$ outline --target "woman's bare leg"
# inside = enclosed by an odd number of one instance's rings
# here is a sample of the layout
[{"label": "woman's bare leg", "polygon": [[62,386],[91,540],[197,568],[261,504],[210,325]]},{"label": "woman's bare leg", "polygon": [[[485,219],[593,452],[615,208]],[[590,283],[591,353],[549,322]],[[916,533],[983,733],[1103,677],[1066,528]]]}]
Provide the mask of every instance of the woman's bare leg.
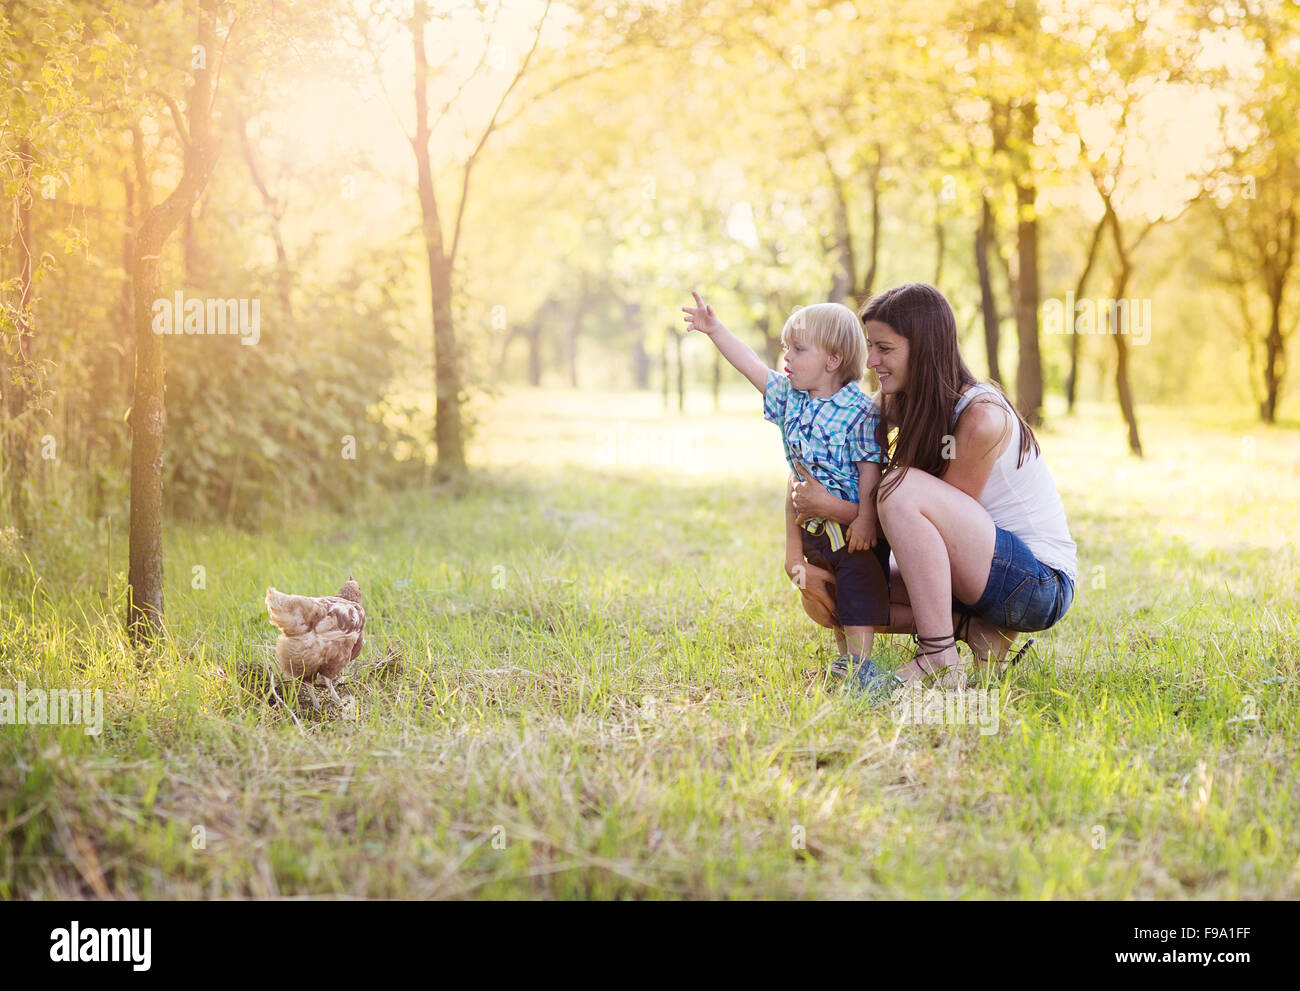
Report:
[{"label": "woman's bare leg", "polygon": [[1003,629],[982,619],[971,616],[966,634],[965,641],[969,646],[978,667],[993,662],[1005,661],[1011,647],[1018,635],[1017,631]]},{"label": "woman's bare leg", "polygon": [[[1015,631],[1003,629],[975,616],[971,616],[962,641],[970,647],[975,667],[980,670],[990,662],[1004,662],[1011,647],[1019,634]],[[911,634],[915,632],[915,625],[907,589],[898,570],[894,567],[891,571],[890,584],[890,606],[891,626],[878,632],[892,634]],[[954,611],[952,618],[954,630],[961,623],[962,615]]]},{"label": "woman's bare leg", "polygon": [[[879,518],[907,587],[914,626],[920,635],[929,638],[949,638],[953,632],[952,597],[972,603],[981,596],[990,571],[995,541],[995,527],[986,510],[967,494],[923,471],[909,470],[889,496],[878,502]],[[910,661],[896,672],[906,682],[947,666],[960,667],[961,659],[955,646]]]}]

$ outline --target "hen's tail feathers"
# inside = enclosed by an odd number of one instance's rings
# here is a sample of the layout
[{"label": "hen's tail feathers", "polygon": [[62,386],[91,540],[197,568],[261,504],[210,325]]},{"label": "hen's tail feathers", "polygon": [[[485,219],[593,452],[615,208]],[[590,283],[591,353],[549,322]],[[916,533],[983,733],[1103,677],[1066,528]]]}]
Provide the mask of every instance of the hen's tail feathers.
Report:
[{"label": "hen's tail feathers", "polygon": [[272,587],[268,587],[265,600],[270,621],[284,633],[289,636],[305,633],[311,626],[310,618],[315,608],[314,600],[308,597],[282,593]]}]

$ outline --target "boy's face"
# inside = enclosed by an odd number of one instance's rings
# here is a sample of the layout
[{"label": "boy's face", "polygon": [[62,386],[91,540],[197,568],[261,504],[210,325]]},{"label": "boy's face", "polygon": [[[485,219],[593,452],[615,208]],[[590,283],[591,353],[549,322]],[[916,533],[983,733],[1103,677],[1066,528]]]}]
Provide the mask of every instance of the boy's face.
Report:
[{"label": "boy's face", "polygon": [[839,356],[833,356],[806,337],[793,337],[784,352],[784,370],[793,388],[802,391],[824,390],[839,384],[834,372],[840,364]]}]

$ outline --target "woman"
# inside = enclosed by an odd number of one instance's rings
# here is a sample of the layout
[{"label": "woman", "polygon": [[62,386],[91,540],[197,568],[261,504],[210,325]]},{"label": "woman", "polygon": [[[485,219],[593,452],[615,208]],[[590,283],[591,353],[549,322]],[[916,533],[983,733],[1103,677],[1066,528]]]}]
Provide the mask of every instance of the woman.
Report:
[{"label": "woman", "polygon": [[[967,641],[977,662],[1003,659],[1017,632],[1045,631],[1059,621],[1072,604],[1077,576],[1077,553],[1057,491],[1032,431],[997,388],[978,383],[959,355],[954,315],[945,297],[932,286],[914,283],[896,287],[870,300],[860,312],[869,347],[868,367],[877,373],[881,387],[880,443],[891,455],[877,492],[878,518],[898,566],[891,579],[891,633],[915,632],[918,648],[913,658],[892,675],[864,669],[857,679],[862,688],[877,692],[943,672],[942,684],[960,687],[965,679],[956,639]],[[791,486],[795,512],[848,522],[856,517],[857,506],[834,496],[808,476]],[[814,580],[804,592],[811,612],[827,605],[825,583]],[[892,445],[885,438],[897,429]]]}]

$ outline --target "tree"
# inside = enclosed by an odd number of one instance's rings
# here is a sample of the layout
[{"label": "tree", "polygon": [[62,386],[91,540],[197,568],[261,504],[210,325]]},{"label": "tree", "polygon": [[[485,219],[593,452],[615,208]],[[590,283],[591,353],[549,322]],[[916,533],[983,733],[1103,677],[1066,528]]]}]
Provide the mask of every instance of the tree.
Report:
[{"label": "tree", "polygon": [[[981,201],[975,248],[986,349],[991,377],[1002,380],[998,351],[1000,322],[989,266],[989,250],[999,258],[997,231],[999,213],[1013,218],[1008,224],[1014,231],[1014,268],[1006,273],[1018,347],[1015,405],[1030,425],[1040,424],[1044,387],[1039,341],[1040,193],[1051,177],[1037,133],[1040,116],[1039,99],[1054,88],[1059,62],[1055,39],[1043,30],[1037,0],[971,0],[953,5],[946,20],[957,71],[950,103],[950,112],[980,138],[970,141],[972,166],[982,172],[978,185]],[[978,118],[963,108],[970,103],[979,109]]]},{"label": "tree", "polygon": [[[1288,346],[1297,324],[1287,292],[1294,283],[1300,246],[1297,227],[1300,223],[1300,19],[1295,8],[1252,3],[1239,7],[1213,6],[1226,31],[1238,32],[1255,45],[1261,56],[1261,78],[1250,80],[1249,89],[1235,94],[1240,102],[1236,114],[1230,114],[1228,148],[1232,163],[1219,184],[1221,195],[1216,217],[1227,267],[1222,277],[1238,301],[1241,334],[1247,346],[1251,384],[1261,421],[1275,424],[1286,378]],[[1260,319],[1255,299],[1261,296],[1265,315]]]},{"label": "tree", "polygon": [[183,113],[172,96],[159,92],[169,111],[183,149],[182,174],[169,196],[146,212],[135,239],[132,281],[136,354],[134,397],[129,419],[132,439],[131,464],[129,599],[129,629],[137,641],[159,634],[163,625],[162,479],[165,414],[163,338],[152,331],[153,301],[159,297],[161,284],[160,261],[164,244],[189,214],[209,180],[219,155],[220,141],[212,126],[217,67],[212,60],[218,57],[216,23],[219,0],[200,0],[196,41],[192,65],[193,79]]},{"label": "tree", "polygon": [[[0,87],[4,92],[4,107],[0,119],[0,173],[6,177],[7,212],[14,219],[13,232],[6,246],[16,254],[16,276],[0,284],[0,469],[0,487],[9,515],[25,530],[28,509],[23,483],[28,480],[35,419],[48,413],[48,395],[44,382],[46,365],[39,357],[38,281],[54,260],[40,245],[42,234],[52,241],[65,232],[57,217],[57,199],[66,185],[66,169],[86,151],[93,130],[92,93],[96,81],[124,59],[104,17],[84,25],[81,10],[69,5],[46,9],[8,5],[0,9]],[[93,67],[93,79],[78,78],[85,63]]]},{"label": "tree", "polygon": [[[757,87],[778,78],[782,84],[779,98],[769,103],[762,125],[769,128],[783,111],[791,120],[782,127],[783,145],[790,160],[806,159],[820,167],[816,186],[830,222],[824,248],[832,266],[828,298],[854,307],[874,292],[880,267],[882,228],[888,166],[925,157],[916,144],[918,125],[895,108],[920,104],[930,91],[927,73],[902,66],[892,53],[902,46],[913,48],[915,61],[925,62],[927,50],[918,46],[915,39],[924,37],[918,23],[880,9],[881,4],[860,2],[827,8],[811,25],[798,7],[769,1],[741,20],[719,13],[700,27],[728,41],[728,59],[734,62],[748,57],[743,45],[756,46],[755,57],[731,84],[752,99]],[[855,221],[865,213],[865,237]]]},{"label": "tree", "polygon": [[[1157,226],[1177,220],[1199,197],[1196,169],[1192,164],[1180,178],[1190,193],[1181,203],[1172,203],[1170,191],[1160,187],[1172,181],[1170,176],[1156,174],[1151,148],[1160,144],[1160,122],[1151,108],[1161,99],[1192,91],[1190,41],[1177,23],[1151,22],[1151,12],[1139,5],[1119,0],[1100,13],[1080,12],[1079,19],[1062,24],[1062,35],[1076,46],[1064,92],[1066,106],[1057,123],[1078,144],[1079,159],[1104,210],[1094,232],[1078,288],[1082,290],[1094,264],[1103,226],[1109,230],[1115,258],[1109,298],[1104,301],[1106,328],[1115,350],[1115,387],[1131,453],[1140,458],[1143,453],[1129,371],[1130,358],[1127,293],[1138,249]],[[1090,17],[1103,17],[1107,30],[1102,43],[1079,40],[1097,35]],[[1078,370],[1072,365],[1070,392]],[[1135,148],[1139,153],[1140,165],[1132,160]],[[1078,343],[1071,343],[1072,353],[1077,355]]]},{"label": "tree", "polygon": [[[538,47],[553,0],[546,0],[529,45],[465,155],[445,155],[459,174],[459,196],[449,231],[444,229],[444,201],[437,189],[432,141],[451,111],[464,112],[462,96],[489,63],[500,62],[500,48],[494,41],[494,32],[504,5],[499,2],[492,7],[491,20],[485,21],[482,51],[473,68],[455,85],[446,84],[438,90],[448,98],[431,114],[432,83],[441,79],[455,59],[454,52],[436,66],[431,66],[425,32],[432,18],[427,0],[415,0],[404,26],[408,34],[414,63],[414,128],[406,133],[415,157],[416,181],[431,297],[436,456],[435,475],[446,478],[465,472],[465,430],[462,413],[463,379],[452,303],[457,289],[456,264],[468,202],[471,176],[491,135],[502,125],[502,109],[529,69]],[[400,16],[394,6],[378,1],[371,6],[370,16],[358,25],[382,81],[383,63],[373,36],[376,25],[388,18]],[[453,12],[439,11],[438,18],[445,21],[458,16]]]}]

